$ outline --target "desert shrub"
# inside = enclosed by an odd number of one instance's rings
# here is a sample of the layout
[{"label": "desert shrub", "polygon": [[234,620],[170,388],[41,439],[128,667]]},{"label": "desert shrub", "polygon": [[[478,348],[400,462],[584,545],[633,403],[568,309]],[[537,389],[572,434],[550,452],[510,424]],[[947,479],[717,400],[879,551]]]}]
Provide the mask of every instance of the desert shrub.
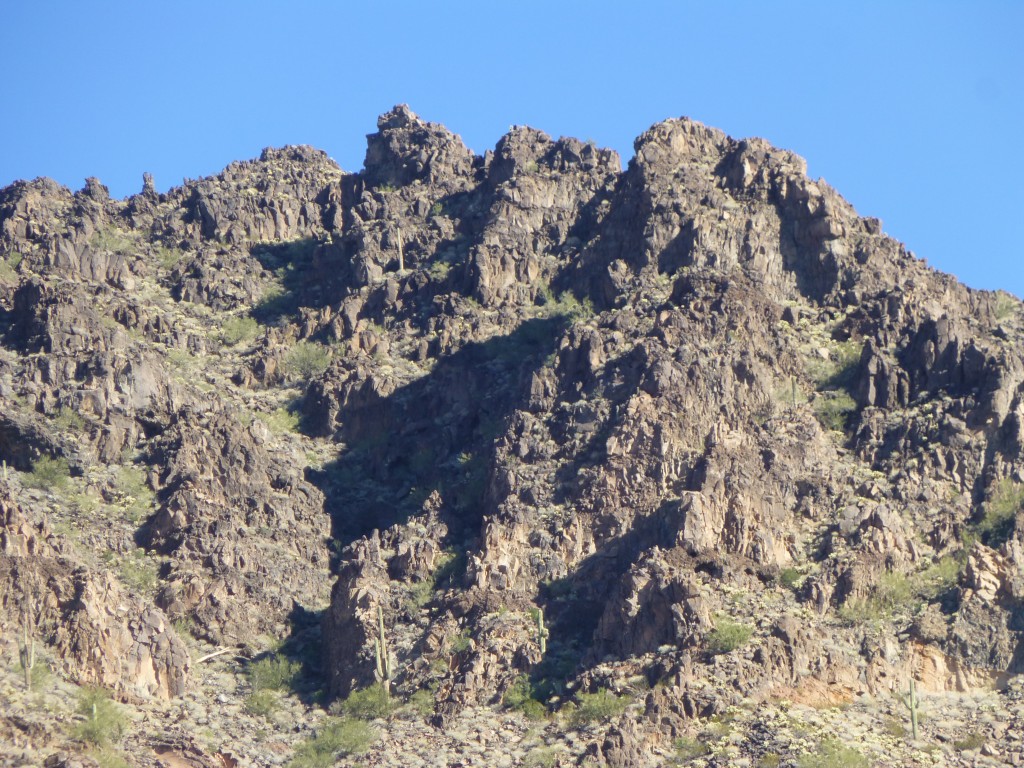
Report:
[{"label": "desert shrub", "polygon": [[536,697],[533,687],[526,675],[520,675],[506,691],[502,700],[506,707],[522,712],[527,718],[535,720],[544,719],[548,713],[546,706]]},{"label": "desert shrub", "polygon": [[254,692],[270,690],[285,690],[293,687],[301,669],[300,663],[275,654],[251,663],[246,671],[251,686]]},{"label": "desert shrub", "polygon": [[52,419],[52,425],[62,432],[80,432],[85,429],[86,423],[82,416],[72,409],[63,406]]},{"label": "desert shrub", "polygon": [[798,768],[869,768],[870,764],[869,760],[857,750],[846,746],[834,739],[825,739],[820,744],[817,752],[803,755],[797,761]]},{"label": "desert shrub", "polygon": [[979,749],[986,743],[986,739],[983,734],[975,732],[953,742],[953,747],[959,751],[966,751]]},{"label": "desert shrub", "polygon": [[23,258],[21,254],[17,252],[12,252],[3,259],[0,259],[0,282],[9,284],[17,282],[18,278],[17,269]]},{"label": "desert shrub", "polygon": [[819,391],[828,390],[846,389],[851,386],[859,364],[863,349],[862,343],[852,340],[834,344],[829,349],[830,358],[826,360],[814,357],[807,360],[805,368]]},{"label": "desert shrub", "polygon": [[324,372],[330,364],[330,351],[322,345],[315,342],[302,341],[298,343],[287,352],[282,362],[285,373],[303,380],[307,380]]},{"label": "desert shrub", "polygon": [[288,764],[289,768],[330,768],[343,756],[365,752],[376,737],[374,730],[364,721],[333,718],[326,720],[315,736],[300,743],[295,749],[292,760]]},{"label": "desert shrub", "polygon": [[716,626],[708,635],[706,641],[706,649],[713,655],[729,653],[745,645],[749,640],[753,632],[752,628],[734,621],[726,617],[719,617],[716,621]]},{"label": "desert shrub", "polygon": [[42,490],[49,490],[60,491],[66,489],[69,483],[70,475],[70,470],[67,460],[61,457],[54,458],[47,456],[42,456],[33,463],[32,470],[23,479],[24,484],[30,487]]},{"label": "desert shrub", "polygon": [[244,705],[245,710],[251,714],[265,718],[269,718],[279,705],[278,695],[275,691],[269,690],[258,690],[250,694],[246,699]]},{"label": "desert shrub", "polygon": [[680,762],[685,762],[709,753],[710,749],[708,745],[700,740],[683,737],[675,740],[673,744],[675,751],[676,760]]},{"label": "desert shrub", "polygon": [[392,711],[392,704],[391,699],[382,684],[376,684],[363,689],[354,691],[336,707],[346,715],[361,720],[370,720],[388,717]]},{"label": "desert shrub", "polygon": [[139,468],[132,466],[123,466],[118,469],[116,477],[116,488],[119,498],[119,503],[130,521],[137,522],[149,514],[152,510],[155,499],[155,495],[146,481],[144,472]]},{"label": "desert shrub", "polygon": [[850,395],[843,391],[821,392],[815,399],[813,405],[816,416],[823,427],[828,430],[839,432],[845,431],[849,423],[851,414],[856,410],[856,403]]},{"label": "desert shrub", "polygon": [[616,696],[606,689],[599,689],[596,693],[590,694],[582,693],[577,696],[579,704],[572,716],[572,723],[577,726],[613,717],[622,713],[628,705],[628,699]]},{"label": "desert shrub", "polygon": [[119,708],[110,698],[109,692],[99,687],[88,687],[79,691],[76,711],[86,719],[73,730],[75,738],[100,746],[105,746],[113,741],[119,740],[125,729],[125,719]]},{"label": "desert shrub", "polygon": [[782,759],[781,755],[775,752],[767,752],[760,757],[757,764],[758,768],[778,768],[782,763]]},{"label": "desert shrub", "polygon": [[526,768],[551,768],[557,764],[559,751],[556,747],[538,746],[530,750],[524,758],[522,765]]},{"label": "desert shrub", "polygon": [[982,516],[975,528],[983,543],[996,548],[1007,541],[1013,532],[1017,514],[1024,509],[1024,486],[1006,477],[997,484],[989,500],[982,506]]},{"label": "desert shrub", "polygon": [[299,414],[287,408],[279,408],[269,414],[257,413],[256,417],[265,422],[270,430],[276,434],[298,433],[300,430],[301,418]]},{"label": "desert shrub", "polygon": [[435,693],[427,688],[422,688],[415,691],[408,699],[406,704],[411,711],[424,718],[428,717],[434,712],[435,706]]},{"label": "desert shrub", "polygon": [[259,330],[259,325],[254,318],[244,317],[231,317],[223,322],[219,336],[222,342],[229,346],[233,346],[243,342],[251,341],[257,334]]},{"label": "desert shrub", "polygon": [[788,567],[780,570],[779,577],[779,583],[784,587],[788,589],[795,589],[803,578],[803,574],[796,568]]},{"label": "desert shrub", "polygon": [[158,581],[157,566],[146,554],[144,550],[139,549],[121,561],[119,565],[119,571],[122,582],[134,592],[149,593],[156,589]]},{"label": "desert shrub", "polygon": [[185,254],[179,249],[165,246],[160,246],[154,249],[154,256],[158,264],[164,269],[169,271],[174,269],[180,263]]},{"label": "desert shrub", "polygon": [[894,614],[911,609],[919,599],[919,593],[915,581],[906,574],[897,572],[890,572],[884,574],[867,596],[848,600],[839,608],[838,616],[848,624],[853,624],[887,619]]},{"label": "desert shrub", "polygon": [[1005,320],[1017,311],[1021,307],[1021,302],[1012,295],[1004,291],[1000,290],[995,293],[994,311],[995,317],[998,321]]}]

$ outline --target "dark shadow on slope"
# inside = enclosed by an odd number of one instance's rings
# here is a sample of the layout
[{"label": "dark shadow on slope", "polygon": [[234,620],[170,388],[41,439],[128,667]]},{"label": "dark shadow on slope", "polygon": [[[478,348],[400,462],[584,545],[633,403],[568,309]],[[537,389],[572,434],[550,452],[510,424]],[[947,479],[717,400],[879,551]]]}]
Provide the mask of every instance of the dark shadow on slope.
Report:
[{"label": "dark shadow on slope", "polygon": [[419,512],[425,499],[435,490],[441,495],[452,541],[477,534],[493,460],[494,440],[503,432],[507,418],[518,407],[530,377],[552,351],[565,328],[565,317],[527,320],[507,335],[468,345],[438,362],[432,372],[385,397],[340,414],[340,438],[348,446],[343,456],[320,471],[310,472],[310,480],[324,492],[333,524],[333,538],[337,549],[375,529],[384,529]]},{"label": "dark shadow on slope", "polygon": [[568,681],[587,663],[600,660],[594,658],[594,636],[609,600],[616,596],[622,577],[650,549],[656,546],[666,549],[674,547],[679,525],[678,501],[665,501],[651,514],[636,519],[628,532],[601,544],[596,552],[583,560],[569,576],[541,585],[540,599],[550,633],[545,658],[531,671],[531,686],[535,697],[542,701],[564,695]]},{"label": "dark shadow on slope", "polygon": [[[312,611],[296,604],[287,618],[290,629],[289,635],[276,650],[264,652],[250,659],[245,668],[252,693],[271,690],[277,690],[295,695],[307,706],[323,704],[325,700],[323,655],[321,628],[324,611]],[[250,699],[250,705],[256,702]]]},{"label": "dark shadow on slope", "polygon": [[313,237],[275,244],[264,243],[253,245],[251,255],[256,258],[263,267],[274,274],[279,284],[266,292],[263,298],[251,310],[252,317],[262,324],[270,325],[279,322],[282,318],[294,316],[301,307],[321,307],[329,301],[330,295],[325,289],[325,265],[321,262],[325,259],[326,250],[321,242]]}]

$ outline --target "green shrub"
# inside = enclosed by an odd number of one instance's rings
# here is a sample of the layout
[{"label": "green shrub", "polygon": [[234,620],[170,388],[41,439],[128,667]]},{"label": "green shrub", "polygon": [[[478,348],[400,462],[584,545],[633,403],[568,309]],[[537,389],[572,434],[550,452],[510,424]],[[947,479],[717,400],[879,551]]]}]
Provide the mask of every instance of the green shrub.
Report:
[{"label": "green shrub", "polygon": [[301,670],[301,664],[275,654],[251,663],[246,671],[251,686],[254,692],[269,690],[283,690],[292,688]]},{"label": "green shrub", "polygon": [[520,675],[506,691],[502,700],[504,706],[521,712],[528,718],[532,720],[540,720],[546,718],[548,714],[547,707],[537,698],[533,687],[527,675]]},{"label": "green shrub", "polygon": [[254,318],[244,317],[232,317],[225,320],[221,327],[220,336],[221,341],[226,345],[233,346],[243,342],[248,342],[255,338],[259,330],[259,325]]},{"label": "green shrub", "polygon": [[325,721],[315,736],[300,743],[295,749],[292,760],[288,764],[289,768],[331,768],[340,757],[365,752],[376,738],[374,730],[364,721],[332,718]]},{"label": "green shrub", "polygon": [[66,489],[69,483],[70,475],[70,470],[67,460],[61,457],[55,458],[47,456],[42,456],[33,463],[32,470],[23,479],[24,484],[30,487],[42,490],[48,490],[61,491]]},{"label": "green shrub", "polygon": [[852,384],[862,355],[863,345],[856,341],[851,340],[834,344],[829,349],[830,357],[826,360],[815,357],[811,357],[806,361],[805,368],[819,391],[828,390],[848,389]]},{"label": "green shrub", "polygon": [[960,751],[978,750],[986,743],[986,739],[983,734],[975,732],[966,736],[962,739],[953,742],[954,748]]},{"label": "green shrub", "polygon": [[185,254],[179,249],[170,247],[160,246],[154,249],[154,256],[158,264],[164,269],[169,271],[174,269],[180,263]]},{"label": "green shrub", "polygon": [[147,483],[144,471],[134,466],[121,466],[116,473],[116,490],[119,497],[118,502],[131,522],[138,522],[152,512],[156,496]]},{"label": "green shrub", "polygon": [[17,268],[23,259],[23,256],[17,252],[13,252],[7,255],[5,259],[0,259],[0,282],[8,284],[15,283],[18,279]]},{"label": "green shrub", "polygon": [[354,691],[343,701],[338,705],[338,709],[346,715],[361,720],[370,720],[389,717],[393,708],[391,699],[383,685],[376,684],[363,689]]},{"label": "green shrub", "polygon": [[411,710],[421,717],[425,718],[430,716],[434,712],[435,706],[435,693],[428,689],[422,688],[415,691],[409,698],[406,703],[410,710]]},{"label": "green shrub", "polygon": [[1024,486],[1006,477],[996,485],[990,498],[982,507],[982,517],[975,527],[983,543],[992,547],[998,547],[1009,539],[1015,527],[1016,517],[1019,512],[1024,511]]},{"label": "green shrub", "polygon": [[709,753],[710,749],[708,745],[700,740],[688,738],[679,738],[674,741],[675,756],[677,761],[684,762],[700,757]]},{"label": "green shrub", "polygon": [[813,405],[816,416],[823,427],[828,430],[839,432],[844,432],[848,427],[851,414],[856,411],[856,403],[850,395],[843,391],[820,392],[815,399]]},{"label": "green shrub", "polygon": [[299,414],[287,408],[279,408],[270,414],[257,413],[256,417],[263,421],[274,434],[296,434],[300,432],[301,418]]},{"label": "green shrub", "polygon": [[573,712],[572,719],[573,725],[578,726],[613,717],[622,713],[628,705],[628,699],[616,696],[606,689],[599,689],[595,694],[578,694],[578,708]]},{"label": "green shrub", "polygon": [[796,568],[788,567],[781,570],[779,574],[779,583],[784,587],[792,590],[796,588],[803,578],[803,574]]},{"label": "green shrub", "polygon": [[302,341],[298,343],[287,352],[282,362],[283,369],[285,373],[303,380],[307,380],[326,371],[330,363],[330,351],[322,345],[315,342]]},{"label": "green shrub", "polygon": [[999,289],[995,294],[994,311],[995,317],[998,322],[1006,319],[1020,309],[1022,303],[1012,295]]},{"label": "green shrub", "polygon": [[78,698],[77,713],[86,719],[73,730],[76,738],[101,747],[120,739],[125,729],[125,719],[119,708],[110,698],[109,692],[99,687],[88,687],[79,691]]},{"label": "green shrub", "polygon": [[745,645],[749,640],[753,632],[752,628],[734,621],[726,617],[719,617],[716,621],[716,626],[708,635],[706,641],[706,649],[713,655],[729,653]]},{"label": "green shrub", "polygon": [[254,715],[269,718],[279,705],[278,695],[275,691],[269,690],[261,690],[252,692],[246,699],[244,705],[246,711]]},{"label": "green shrub", "polygon": [[825,739],[820,744],[817,752],[804,755],[797,760],[797,768],[869,768],[870,764],[869,760],[857,750],[846,746],[834,739]]},{"label": "green shrub", "polygon": [[85,429],[86,423],[82,416],[72,409],[67,407],[62,407],[52,419],[52,424],[62,432],[80,432]]},{"label": "green shrub", "polygon": [[557,764],[559,751],[556,747],[538,746],[530,750],[524,758],[522,765],[526,768],[552,768]]},{"label": "green shrub", "polygon": [[157,566],[146,554],[144,550],[140,549],[121,561],[119,565],[119,571],[122,582],[134,592],[147,594],[154,591],[158,583]]},{"label": "green shrub", "polygon": [[895,613],[910,610],[920,598],[914,581],[904,573],[890,572],[883,575],[867,596],[847,600],[840,608],[838,612],[839,617],[847,623],[854,624],[888,619]]}]

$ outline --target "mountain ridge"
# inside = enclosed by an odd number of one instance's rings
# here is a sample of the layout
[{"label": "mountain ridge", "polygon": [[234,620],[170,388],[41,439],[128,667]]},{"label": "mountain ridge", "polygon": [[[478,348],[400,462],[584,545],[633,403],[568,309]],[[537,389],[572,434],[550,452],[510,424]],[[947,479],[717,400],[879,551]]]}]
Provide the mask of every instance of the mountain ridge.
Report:
[{"label": "mountain ridge", "polygon": [[[796,702],[822,751],[846,731],[842,718],[814,714],[850,702],[863,759],[925,764],[912,742],[875,736],[894,713],[886,697],[911,681],[954,722],[964,722],[957,695],[986,696],[1000,714],[984,732],[997,753],[1019,719],[1022,511],[1024,468],[1024,316],[1012,296],[970,289],[926,266],[823,183],[808,180],[804,161],[759,139],[736,140],[684,117],[660,122],[640,136],[625,171],[616,152],[516,125],[485,155],[473,155],[455,135],[401,105],[380,117],[361,172],[345,173],[319,149],[286,146],[158,195],[147,179],[142,193],[114,202],[95,179],[77,194],[44,179],[0,189],[2,330],[0,455],[6,464],[0,615],[11,648],[19,626],[32,626],[60,674],[66,701],[76,683],[101,684],[149,713],[187,701],[194,712],[163,737],[132,730],[123,749],[131,764],[150,765],[163,748],[201,764],[274,764],[324,723],[311,691],[344,703],[384,682],[395,702],[419,702],[426,717],[390,718],[365,758],[377,765],[435,754],[483,766],[494,755],[466,751],[468,726],[511,764],[645,765],[805,759],[786,712]],[[296,664],[295,690],[268,716],[275,748],[260,747],[252,674],[261,660]],[[953,745],[969,728],[924,726],[950,765],[972,757]],[[248,663],[220,662],[212,688],[196,658],[233,647]],[[226,736],[204,745],[195,734],[214,719]],[[210,714],[216,686],[230,692],[223,713]],[[51,724],[45,742],[80,752]],[[20,713],[29,704],[9,681],[4,693]],[[545,713],[540,742],[523,717]],[[580,715],[612,701],[605,719]],[[711,719],[736,723],[718,735]]]}]

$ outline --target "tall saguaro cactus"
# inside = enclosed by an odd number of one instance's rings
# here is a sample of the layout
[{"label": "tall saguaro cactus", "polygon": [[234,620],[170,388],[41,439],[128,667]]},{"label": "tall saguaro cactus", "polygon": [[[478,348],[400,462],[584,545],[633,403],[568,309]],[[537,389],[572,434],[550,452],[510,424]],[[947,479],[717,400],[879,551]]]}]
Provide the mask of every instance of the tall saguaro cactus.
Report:
[{"label": "tall saguaro cactus", "polygon": [[537,614],[537,635],[538,643],[542,656],[546,654],[547,648],[547,638],[549,637],[550,633],[545,624],[543,608],[539,608]]},{"label": "tall saguaro cactus", "polygon": [[912,677],[909,683],[909,692],[904,698],[904,703],[910,711],[912,730],[912,736],[915,741],[918,739],[918,707],[920,703],[920,699],[916,691],[915,681]]},{"label": "tall saguaro cactus", "polygon": [[394,673],[393,659],[388,648],[382,608],[378,604],[378,637],[374,639],[375,649],[375,660],[376,664],[375,677],[382,687],[386,696],[390,696],[390,686]]}]

